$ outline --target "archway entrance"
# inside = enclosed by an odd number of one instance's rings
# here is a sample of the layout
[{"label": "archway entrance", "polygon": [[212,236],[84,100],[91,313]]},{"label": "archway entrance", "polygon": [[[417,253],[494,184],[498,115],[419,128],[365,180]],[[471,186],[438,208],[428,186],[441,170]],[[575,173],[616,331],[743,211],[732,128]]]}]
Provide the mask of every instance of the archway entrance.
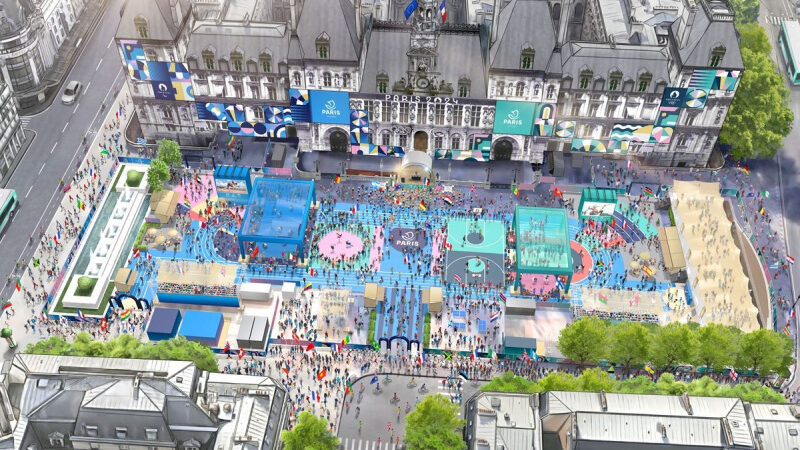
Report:
[{"label": "archway entrance", "polygon": [[329,142],[331,151],[338,152],[347,152],[348,148],[349,140],[347,134],[340,130],[335,130],[330,134],[329,138]]},{"label": "archway entrance", "polygon": [[494,160],[510,160],[513,150],[513,145],[508,139],[503,139],[498,141],[495,145],[494,150]]},{"label": "archway entrance", "polygon": [[428,136],[427,132],[423,131],[417,131],[414,135],[414,150],[422,151],[427,152],[428,146]]}]

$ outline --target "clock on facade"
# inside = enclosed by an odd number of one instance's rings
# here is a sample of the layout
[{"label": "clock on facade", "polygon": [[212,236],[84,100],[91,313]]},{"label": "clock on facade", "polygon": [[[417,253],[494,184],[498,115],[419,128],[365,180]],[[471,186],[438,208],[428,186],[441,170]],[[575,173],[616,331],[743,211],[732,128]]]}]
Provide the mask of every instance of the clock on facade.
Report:
[{"label": "clock on facade", "polygon": [[421,78],[417,80],[416,84],[418,88],[422,89],[426,89],[430,85],[430,81],[426,78]]}]

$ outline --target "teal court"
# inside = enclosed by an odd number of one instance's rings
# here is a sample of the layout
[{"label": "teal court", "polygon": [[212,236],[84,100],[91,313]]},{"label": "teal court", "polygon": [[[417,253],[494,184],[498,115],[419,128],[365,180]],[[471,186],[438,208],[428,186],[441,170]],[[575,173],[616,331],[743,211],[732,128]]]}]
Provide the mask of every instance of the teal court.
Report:
[{"label": "teal court", "polygon": [[503,254],[505,249],[506,234],[503,223],[499,221],[485,220],[480,220],[455,219],[448,221],[447,227],[448,239],[448,243],[452,245],[451,251],[460,252],[473,252],[495,254]]},{"label": "teal court", "polygon": [[453,219],[447,223],[447,242],[450,249],[446,256],[444,281],[448,283],[485,284],[500,286],[505,282],[505,251],[506,235],[503,222],[499,221],[476,219]]}]

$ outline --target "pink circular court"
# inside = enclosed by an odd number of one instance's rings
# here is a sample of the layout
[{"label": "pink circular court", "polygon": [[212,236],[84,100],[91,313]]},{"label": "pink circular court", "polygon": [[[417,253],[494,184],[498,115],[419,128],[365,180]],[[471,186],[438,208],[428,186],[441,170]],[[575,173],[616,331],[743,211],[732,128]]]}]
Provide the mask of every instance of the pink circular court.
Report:
[{"label": "pink circular court", "polygon": [[319,242],[319,251],[321,255],[333,261],[348,260],[353,258],[357,255],[365,248],[361,238],[349,231],[337,230],[328,233],[321,238]]}]

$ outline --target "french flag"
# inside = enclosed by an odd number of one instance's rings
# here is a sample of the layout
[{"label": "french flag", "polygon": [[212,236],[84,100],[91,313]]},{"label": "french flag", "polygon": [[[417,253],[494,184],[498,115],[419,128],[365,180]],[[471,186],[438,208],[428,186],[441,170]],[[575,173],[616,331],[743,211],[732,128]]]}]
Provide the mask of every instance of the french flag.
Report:
[{"label": "french flag", "polygon": [[76,311],[78,318],[82,321],[84,321],[86,318],[85,314],[80,310],[78,308]]},{"label": "french flag", "polygon": [[471,360],[473,360],[473,362],[476,358],[477,360],[478,354],[477,350],[478,349],[474,348],[470,356],[471,356]]},{"label": "french flag", "polygon": [[498,321],[500,316],[500,312],[496,312],[490,316],[490,322],[494,322]]},{"label": "french flag", "polygon": [[453,278],[459,283],[463,282],[462,281],[462,279],[459,275],[455,274],[454,273]]},{"label": "french flag", "polygon": [[441,17],[441,21],[445,23],[447,15],[445,5],[445,0],[443,0],[441,4],[439,9]]}]

